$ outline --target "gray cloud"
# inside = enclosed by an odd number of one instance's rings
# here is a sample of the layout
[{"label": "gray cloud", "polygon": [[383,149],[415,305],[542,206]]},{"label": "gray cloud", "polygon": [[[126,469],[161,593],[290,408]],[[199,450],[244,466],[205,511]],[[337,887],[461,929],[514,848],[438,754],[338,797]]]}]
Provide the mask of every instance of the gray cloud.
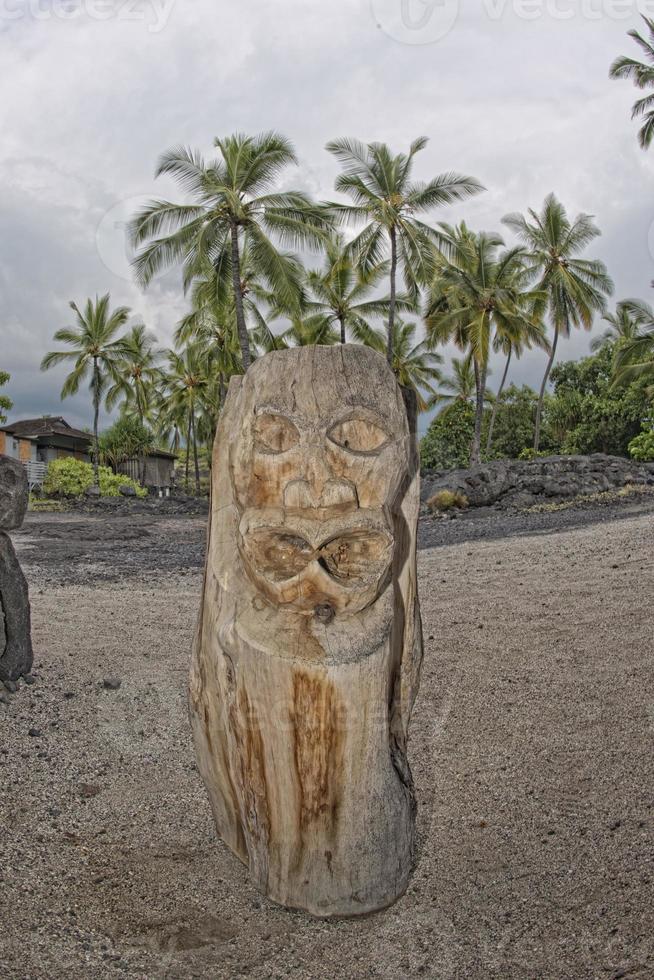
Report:
[{"label": "gray cloud", "polygon": [[[452,168],[479,177],[489,190],[478,199],[433,216],[443,221],[465,219],[475,228],[495,229],[506,212],[539,206],[547,193],[554,189],[570,210],[593,212],[604,233],[594,252],[606,261],[615,280],[617,296],[647,296],[654,265],[648,242],[654,211],[642,189],[651,185],[654,158],[639,151],[629,113],[635,94],[628,84],[608,81],[608,66],[616,54],[632,50],[625,31],[639,25],[636,2],[537,0],[460,0],[453,28],[434,44],[401,43],[392,36],[402,0],[336,0],[330,5],[308,0],[236,0],[125,4],[123,0],[56,4],[48,10],[77,12],[74,17],[34,15],[35,3],[0,0],[2,103],[0,282],[0,367],[11,371],[15,414],[63,413],[79,426],[91,419],[85,394],[60,404],[61,371],[39,374],[38,365],[55,329],[69,321],[68,301],[111,290],[113,303],[126,303],[168,344],[184,306],[177,273],[168,274],[144,295],[125,274],[120,237],[107,241],[107,212],[129,199],[176,194],[172,184],[151,178],[158,153],[179,141],[210,152],[214,135],[277,127],[296,140],[302,168],[288,179],[319,196],[332,197],[336,165],[323,148],[327,139],[342,134],[387,141],[399,149],[420,133],[432,138],[417,167],[421,177]],[[538,384],[544,356],[536,351],[515,367],[514,380]],[[410,25],[442,8],[425,0],[406,0]],[[580,356],[589,348],[585,333],[562,345],[561,358]]]}]

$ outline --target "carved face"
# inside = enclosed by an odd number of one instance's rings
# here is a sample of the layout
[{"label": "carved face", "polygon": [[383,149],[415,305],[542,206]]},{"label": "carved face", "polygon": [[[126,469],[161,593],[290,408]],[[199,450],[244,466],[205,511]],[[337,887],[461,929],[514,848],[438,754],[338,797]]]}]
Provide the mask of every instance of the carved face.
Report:
[{"label": "carved face", "polygon": [[239,435],[231,449],[231,467],[234,492],[240,515],[239,546],[246,569],[260,590],[275,603],[314,613],[327,621],[340,611],[359,611],[375,599],[387,581],[393,553],[393,507],[409,465],[409,429],[401,392],[383,357],[364,347],[306,347],[270,354],[255,363],[242,382],[237,413]]},{"label": "carved face", "polygon": [[27,480],[25,468],[21,463],[6,456],[0,454],[0,530],[14,530],[21,526],[26,512],[28,499]]}]

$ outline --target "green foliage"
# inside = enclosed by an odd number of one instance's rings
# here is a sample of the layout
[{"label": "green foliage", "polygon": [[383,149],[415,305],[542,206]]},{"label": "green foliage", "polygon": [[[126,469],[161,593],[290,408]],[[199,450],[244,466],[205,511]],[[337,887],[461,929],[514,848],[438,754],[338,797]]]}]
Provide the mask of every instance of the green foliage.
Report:
[{"label": "green foliage", "polygon": [[109,463],[115,468],[120,462],[148,454],[154,447],[154,438],[151,432],[136,417],[124,415],[118,418],[109,429],[105,430],[99,437],[99,448],[101,460]]},{"label": "green foliage", "polygon": [[654,461],[654,429],[650,429],[642,432],[640,435],[633,439],[629,445],[629,452],[632,458],[636,460],[645,462]]},{"label": "green foliage", "polygon": [[[94,484],[94,475],[92,465],[71,457],[54,460],[49,464],[43,487],[43,491],[46,496],[67,497],[80,497]],[[133,487],[138,497],[145,497],[147,492],[132,480],[119,474],[115,474],[107,467],[99,467],[99,486],[101,496],[119,496],[120,487],[128,486]]]},{"label": "green foliage", "polygon": [[491,458],[527,458],[523,454],[527,447],[533,447],[535,421],[538,399],[537,394],[528,386],[519,387],[512,385],[503,391],[497,403]]},{"label": "green foliage", "polygon": [[129,487],[134,489],[137,497],[142,498],[147,496],[148,491],[136,482],[120,474],[114,474],[108,467],[99,467],[99,484],[101,496],[112,497],[120,496],[120,487]]},{"label": "green foliage", "polygon": [[467,467],[469,462],[470,448],[474,432],[474,422],[475,412],[474,407],[462,400],[451,405],[434,419],[421,443],[420,449],[422,469],[446,470]]},{"label": "green foliage", "polygon": [[[11,399],[7,395],[0,393],[0,424],[4,424],[7,420],[6,412],[12,409],[13,403]],[[10,379],[10,375],[4,371],[0,371],[0,387],[4,386]]]},{"label": "green foliage", "polygon": [[433,496],[426,504],[432,512],[446,512],[453,509],[466,509],[469,505],[468,499],[463,493],[456,491],[442,490]]},{"label": "green foliage", "polygon": [[597,452],[626,456],[631,442],[638,434],[651,409],[646,393],[647,379],[639,379],[622,388],[612,386],[614,343],[605,343],[598,353],[576,362],[564,362],[553,369],[554,395],[546,408],[546,423],[560,438],[560,448],[563,453],[586,454]]},{"label": "green foliage", "polygon": [[531,461],[540,458],[544,458],[551,454],[545,451],[537,451],[530,447],[531,448],[526,448],[521,451],[517,458],[523,461]]},{"label": "green foliage", "polygon": [[58,459],[49,464],[43,486],[43,491],[46,496],[55,496],[74,497],[81,496],[93,483],[93,470],[91,465],[71,457]]},{"label": "green foliage", "polygon": [[[639,90],[650,90],[654,84],[654,22],[642,14],[648,35],[644,36],[633,29],[628,32],[628,36],[637,43],[640,48],[645,51],[646,61],[640,62],[630,57],[620,56],[612,63],[609,76],[613,79],[627,79],[633,81]],[[636,101],[632,109],[632,119],[642,119],[643,123],[639,131],[638,137],[641,148],[648,149],[654,137],[654,106],[652,93],[650,91]]]}]

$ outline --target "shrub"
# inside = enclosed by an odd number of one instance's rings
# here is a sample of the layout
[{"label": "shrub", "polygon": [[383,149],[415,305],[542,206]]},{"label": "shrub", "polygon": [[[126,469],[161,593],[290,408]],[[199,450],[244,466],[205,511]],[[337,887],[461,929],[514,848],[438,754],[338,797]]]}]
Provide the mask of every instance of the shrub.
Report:
[{"label": "shrub", "polygon": [[79,497],[93,484],[93,469],[91,465],[71,457],[54,460],[49,464],[43,486],[43,492],[47,496]]},{"label": "shrub", "polygon": [[[93,485],[94,479],[93,468],[91,464],[70,457],[54,460],[49,464],[43,486],[43,491],[46,496],[65,497],[80,497]],[[147,496],[147,491],[134,481],[125,476],[114,474],[108,467],[99,467],[99,489],[102,496],[116,497],[120,495],[120,487],[130,486],[134,488],[138,498]]]},{"label": "shrub", "polygon": [[121,474],[114,474],[110,468],[106,467],[99,467],[99,485],[101,496],[110,497],[115,497],[120,496],[120,487],[130,487],[134,489],[137,497],[142,498],[147,496],[148,491],[133,480]]},{"label": "shrub", "polygon": [[629,452],[632,458],[636,460],[645,462],[654,461],[654,429],[648,431],[644,431],[630,442],[629,447]]},{"label": "shrub", "polygon": [[474,407],[462,401],[458,401],[442,411],[432,422],[420,445],[421,465],[423,469],[446,470],[460,468],[466,468],[469,464],[470,451],[474,430]]},{"label": "shrub", "polygon": [[106,430],[99,437],[100,461],[111,464],[115,468],[124,460],[148,454],[154,447],[155,443],[154,436],[137,418],[126,416],[121,416]]},{"label": "shrub", "polygon": [[546,458],[551,454],[546,451],[537,451],[532,448],[525,448],[519,453],[518,459],[524,461],[529,461],[541,458]]},{"label": "shrub", "polygon": [[433,512],[445,512],[454,509],[465,509],[469,506],[469,502],[467,498],[463,493],[456,491],[442,490],[435,494],[427,503],[428,508]]}]

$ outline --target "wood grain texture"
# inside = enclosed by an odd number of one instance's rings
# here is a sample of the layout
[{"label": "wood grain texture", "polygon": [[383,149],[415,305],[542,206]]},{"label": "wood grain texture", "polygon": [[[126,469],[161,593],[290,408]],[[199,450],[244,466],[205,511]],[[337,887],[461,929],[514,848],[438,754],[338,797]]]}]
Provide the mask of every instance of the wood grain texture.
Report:
[{"label": "wood grain texture", "polygon": [[350,345],[275,351],[254,363],[244,378],[233,378],[214,446],[211,518],[202,605],[193,653],[190,686],[190,712],[200,773],[206,783],[219,835],[248,866],[258,888],[276,902],[324,917],[363,914],[388,906],[404,892],[413,866],[415,801],[406,752],[409,721],[419,682],[422,642],[416,586],[416,533],[419,499],[415,419],[383,357],[364,347]]}]

